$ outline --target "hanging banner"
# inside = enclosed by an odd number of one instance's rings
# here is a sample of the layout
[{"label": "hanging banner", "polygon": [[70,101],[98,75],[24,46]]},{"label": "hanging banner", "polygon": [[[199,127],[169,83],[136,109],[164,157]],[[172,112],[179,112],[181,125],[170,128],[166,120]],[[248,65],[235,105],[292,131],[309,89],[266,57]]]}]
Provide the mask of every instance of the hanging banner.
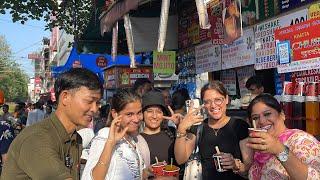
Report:
[{"label": "hanging banner", "polygon": [[213,45],[219,45],[224,44],[224,39],[223,24],[222,15],[222,11],[224,8],[224,1],[218,2],[213,1],[208,4],[208,14],[211,26],[210,31],[211,29],[211,37]]},{"label": "hanging banner", "polygon": [[226,45],[222,46],[222,69],[229,69],[254,64],[255,60],[254,33],[252,28],[245,30],[241,37],[230,45]]},{"label": "hanging banner", "polygon": [[206,72],[218,71],[221,70],[221,46],[217,45],[213,45],[211,41],[209,41],[195,47],[196,67],[196,73],[198,74]]},{"label": "hanging banner", "polygon": [[153,72],[156,74],[174,74],[175,72],[175,68],[176,52],[174,51],[162,51],[164,52],[153,51]]},{"label": "hanging banner", "polygon": [[[320,30],[319,32],[320,26],[320,18],[315,18],[317,19],[312,19],[292,26],[279,29],[275,31],[275,35],[276,41],[278,45],[285,41],[290,41],[291,63],[279,66],[281,72],[289,72],[305,70],[314,69],[320,68]],[[279,51],[278,56],[280,57],[282,56],[281,51]],[[302,61],[310,61],[311,62],[299,62]]]},{"label": "hanging banner", "polygon": [[230,44],[240,37],[243,34],[242,29],[242,23],[241,8],[241,4],[240,0],[232,0],[230,4],[222,11],[224,35],[224,44]]},{"label": "hanging banner", "polygon": [[304,5],[313,1],[315,0],[279,0],[278,3],[279,8],[281,13],[286,11],[291,10],[295,8],[300,7]]},{"label": "hanging banner", "polygon": [[275,68],[277,67],[276,50],[275,42],[274,31],[282,27],[286,27],[295,24],[297,24],[306,20],[307,20],[308,11],[307,9],[303,9],[301,10],[296,12],[270,21],[265,22],[256,26],[255,35],[255,46],[256,52],[255,69],[257,70]]},{"label": "hanging banner", "polygon": [[249,90],[245,87],[245,85],[247,81],[250,77],[255,75],[255,72],[253,66],[247,66],[243,67],[237,69],[237,74],[239,86],[240,93],[241,97],[244,97],[248,92],[249,94]]},{"label": "hanging banner", "polygon": [[225,70],[221,71],[221,81],[224,85],[224,86],[227,90],[228,91],[228,95],[236,95],[236,71],[233,69],[227,69],[229,70]]},{"label": "hanging banner", "polygon": [[256,11],[255,0],[241,0],[241,7],[243,27],[244,27],[256,24],[255,23],[256,17]]}]

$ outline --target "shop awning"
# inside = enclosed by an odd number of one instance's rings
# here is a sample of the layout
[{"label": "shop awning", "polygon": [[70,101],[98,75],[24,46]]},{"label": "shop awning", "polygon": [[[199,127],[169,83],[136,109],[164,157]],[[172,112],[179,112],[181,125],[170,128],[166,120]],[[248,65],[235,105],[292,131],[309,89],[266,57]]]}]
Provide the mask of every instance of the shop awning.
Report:
[{"label": "shop awning", "polygon": [[[117,56],[115,60],[116,61],[113,61],[111,55],[103,54],[82,54],[78,53],[75,47],[73,47],[69,57],[65,65],[61,66],[52,67],[52,76],[55,78],[60,74],[72,68],[77,67],[81,67],[86,68],[90,70],[98,75],[102,82],[104,81],[104,69],[111,66],[116,65],[130,65],[130,60],[129,56],[121,55]],[[106,66],[104,67],[99,67],[97,64],[97,59],[103,57],[104,57],[106,61]],[[137,56],[136,57],[136,61],[137,63],[141,63],[141,59],[142,59],[141,55]]]}]

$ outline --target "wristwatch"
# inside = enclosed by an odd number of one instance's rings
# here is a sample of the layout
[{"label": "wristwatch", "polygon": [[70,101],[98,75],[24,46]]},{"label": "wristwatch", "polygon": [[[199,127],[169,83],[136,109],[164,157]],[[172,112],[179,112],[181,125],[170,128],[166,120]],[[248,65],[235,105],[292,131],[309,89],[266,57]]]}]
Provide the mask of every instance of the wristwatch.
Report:
[{"label": "wristwatch", "polygon": [[289,147],[285,145],[284,146],[284,150],[277,155],[277,159],[282,163],[287,161],[289,156]]},{"label": "wristwatch", "polygon": [[187,134],[185,133],[180,133],[178,130],[176,133],[176,138],[186,137]]}]

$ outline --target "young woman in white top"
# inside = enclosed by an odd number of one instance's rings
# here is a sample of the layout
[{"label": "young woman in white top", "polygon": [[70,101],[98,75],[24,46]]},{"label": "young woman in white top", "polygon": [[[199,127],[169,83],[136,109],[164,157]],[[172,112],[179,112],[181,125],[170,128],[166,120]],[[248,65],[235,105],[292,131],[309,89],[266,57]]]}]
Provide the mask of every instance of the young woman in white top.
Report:
[{"label": "young woman in white top", "polygon": [[[143,170],[146,166],[145,160],[151,157],[144,157],[145,152],[148,147],[144,140],[138,133],[139,125],[143,118],[142,111],[141,98],[134,93],[128,90],[119,90],[113,97],[111,106],[111,110],[109,114],[109,123],[106,123],[108,127],[101,129],[93,140],[91,146],[88,159],[81,179],[108,180],[131,180],[142,179]],[[143,148],[141,148],[141,144],[143,144]]]}]

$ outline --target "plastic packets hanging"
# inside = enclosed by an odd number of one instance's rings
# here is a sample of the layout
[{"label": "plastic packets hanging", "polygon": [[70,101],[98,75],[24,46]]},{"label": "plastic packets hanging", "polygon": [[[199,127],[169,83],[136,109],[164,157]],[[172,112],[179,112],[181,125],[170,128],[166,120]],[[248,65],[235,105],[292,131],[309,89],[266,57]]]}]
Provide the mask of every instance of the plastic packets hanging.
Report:
[{"label": "plastic packets hanging", "polygon": [[204,2],[204,0],[195,0],[197,8],[199,19],[199,24],[201,29],[210,29],[211,25],[208,18],[207,8]]},{"label": "plastic packets hanging", "polygon": [[125,14],[127,15],[124,15],[124,26],[126,35],[128,50],[129,50],[130,62],[130,68],[136,68],[135,61],[134,44],[132,32],[131,22],[129,16],[129,14]]},{"label": "plastic packets hanging", "polygon": [[117,56],[118,44],[117,45],[118,41],[118,23],[117,21],[114,27],[113,27],[112,42],[112,49],[111,53],[112,57],[112,61],[115,62],[116,56]]},{"label": "plastic packets hanging", "polygon": [[158,46],[157,48],[158,52],[163,52],[164,47],[166,38],[167,29],[167,25],[169,12],[170,4],[170,0],[162,0],[162,5],[161,9],[160,22],[158,36]]}]

